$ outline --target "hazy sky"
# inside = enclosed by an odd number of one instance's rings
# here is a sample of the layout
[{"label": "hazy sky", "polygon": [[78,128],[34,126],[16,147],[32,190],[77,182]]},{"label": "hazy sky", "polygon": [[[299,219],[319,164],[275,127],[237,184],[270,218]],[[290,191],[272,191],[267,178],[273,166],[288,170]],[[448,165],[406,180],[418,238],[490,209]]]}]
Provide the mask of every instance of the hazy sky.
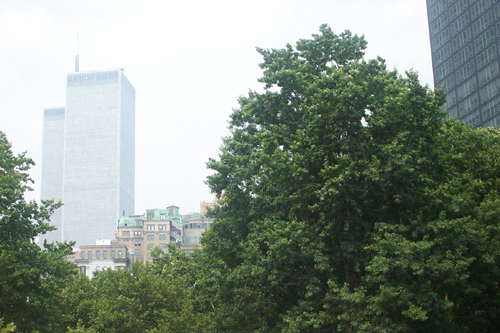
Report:
[{"label": "hazy sky", "polygon": [[402,72],[411,68],[419,72],[421,81],[432,86],[431,60],[425,0],[302,0],[198,1],[102,1],[48,1],[0,0],[0,130],[5,132],[16,153],[24,151],[38,164],[31,170],[35,190],[27,198],[39,200],[42,125],[44,107],[64,106],[66,74],[73,71],[79,33],[80,71],[125,68],[125,74],[136,89],[136,214],[142,214],[146,208],[163,208],[172,204],[180,206],[182,214],[198,211],[200,201],[211,201],[213,197],[204,182],[209,172],[205,165],[208,158],[217,158],[222,137],[228,134],[227,121],[239,95],[262,88],[257,79],[262,75],[258,64],[262,61],[254,47],[280,48],[317,33],[320,25],[326,22],[336,34],[347,29],[359,35],[364,34],[368,42],[367,59],[379,56],[386,59],[390,69],[395,67]]}]

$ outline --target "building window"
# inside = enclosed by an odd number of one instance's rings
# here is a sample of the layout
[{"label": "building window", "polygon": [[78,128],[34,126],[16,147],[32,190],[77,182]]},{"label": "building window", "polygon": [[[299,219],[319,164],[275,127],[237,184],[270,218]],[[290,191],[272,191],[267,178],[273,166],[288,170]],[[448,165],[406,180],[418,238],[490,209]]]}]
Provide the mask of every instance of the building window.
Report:
[{"label": "building window", "polygon": [[499,69],[498,62],[493,62],[483,70],[478,73],[479,86],[480,85],[481,85],[491,80],[491,79],[499,74]]},{"label": "building window", "polygon": [[83,250],[81,253],[81,259],[85,259],[85,253]]},{"label": "building window", "polygon": [[165,214],[163,213],[161,214],[160,215],[160,219],[163,220],[165,219]]},{"label": "building window", "polygon": [[113,258],[114,260],[115,256],[115,251],[111,251],[111,258]]},{"label": "building window", "polygon": [[103,266],[103,268],[101,269],[106,270],[107,268],[107,266]]},{"label": "building window", "polygon": [[468,80],[463,84],[461,86],[457,87],[457,91],[458,99],[462,99],[469,95],[475,91],[477,90],[477,86],[476,77],[472,77],[472,78]]},{"label": "building window", "polygon": [[96,251],[96,259],[100,259],[100,251]]},{"label": "building window", "polygon": [[140,241],[135,241],[135,244],[133,245],[137,246],[141,246],[141,241],[139,240]]},{"label": "building window", "polygon": [[187,224],[183,227],[186,229],[190,228],[189,227],[189,225]]},{"label": "building window", "polygon": [[492,28],[488,30],[484,33],[476,38],[474,41],[474,45],[476,53],[478,52],[488,45],[494,40],[495,36],[495,31],[493,27]]},{"label": "building window", "polygon": [[[474,53],[472,44],[469,44],[455,55],[454,58],[454,63],[457,67],[463,64],[467,61],[473,57]],[[449,54],[443,54],[442,58],[448,57]],[[439,55],[444,48],[442,50],[438,51],[438,55]]]},{"label": "building window", "polygon": [[136,231],[135,233],[134,231],[134,236],[137,237],[141,237],[142,233],[140,231]]},{"label": "building window", "polygon": [[85,274],[86,272],[86,266],[80,266],[79,269],[80,272]]},{"label": "building window", "polygon": [[148,240],[154,240],[154,234],[148,234],[147,237]]},{"label": "building window", "polygon": [[161,230],[159,231],[164,230],[162,231],[166,230],[166,225],[160,225],[158,226],[158,230]]},{"label": "building window", "polygon": [[476,62],[477,68],[480,68],[489,63],[494,59],[496,58],[497,54],[496,50],[496,46],[495,44],[491,45],[491,46],[476,57]]},{"label": "building window", "polygon": [[155,225],[148,225],[147,228],[148,231],[154,231],[155,229]]},{"label": "building window", "polygon": [[196,235],[194,238],[194,243],[198,243],[198,238]]},{"label": "building window", "polygon": [[496,98],[491,102],[487,104],[483,109],[482,107],[483,119],[487,119],[492,117],[499,113],[500,113],[500,98]]},{"label": "building window", "polygon": [[138,249],[134,250],[134,255],[137,256],[141,256],[141,250],[139,249],[140,250],[136,250]]},{"label": "building window", "polygon": [[463,117],[474,109],[478,107],[478,101],[477,94],[474,94],[468,98],[463,102],[459,104],[458,109],[459,117]]},{"label": "building window", "polygon": [[122,258],[122,251],[118,251],[118,258]]},{"label": "building window", "polygon": [[463,122],[470,125],[470,127],[474,128],[478,126],[480,122],[480,118],[479,111],[477,111],[468,116],[463,119]]},{"label": "building window", "polygon": [[201,228],[201,223],[196,223],[196,228]]},{"label": "building window", "polygon": [[103,251],[103,259],[107,259],[107,251]]},{"label": "building window", "polygon": [[148,243],[147,248],[149,250],[150,250],[154,248],[154,244],[152,243]]},{"label": "building window", "polygon": [[160,234],[159,236],[159,240],[166,240],[166,234]]},{"label": "building window", "polygon": [[183,239],[183,243],[190,243],[190,237],[188,236],[184,236]]},{"label": "building window", "polygon": [[100,266],[96,266],[96,271],[99,271],[100,270]]},{"label": "building window", "polygon": [[147,213],[147,219],[149,220],[153,220],[154,219],[154,215],[149,213],[148,215]]},{"label": "building window", "polygon": [[92,252],[90,251],[88,251],[88,259],[92,259]]}]

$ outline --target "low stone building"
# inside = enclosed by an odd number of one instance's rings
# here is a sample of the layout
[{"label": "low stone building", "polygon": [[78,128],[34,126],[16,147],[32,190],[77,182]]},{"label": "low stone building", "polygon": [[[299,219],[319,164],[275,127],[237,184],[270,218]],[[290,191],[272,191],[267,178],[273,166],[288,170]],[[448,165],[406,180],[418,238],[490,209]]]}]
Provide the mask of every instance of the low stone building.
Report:
[{"label": "low stone building", "polygon": [[213,218],[207,218],[200,214],[192,214],[183,216],[183,225],[182,240],[181,249],[183,249],[189,253],[197,249],[201,249],[201,242],[200,244],[201,237],[204,231],[212,226]]},{"label": "low stone building", "polygon": [[127,247],[118,243],[117,241],[107,240],[97,240],[95,245],[83,245],[76,251],[74,255],[68,257],[69,260],[76,263],[81,273],[86,274],[90,279],[94,276],[95,272],[108,269],[130,269],[131,257]]},{"label": "low stone building", "polygon": [[120,244],[128,247],[134,261],[152,261],[150,251],[156,246],[165,251],[168,243],[173,243],[177,246],[181,247],[182,227],[182,216],[179,215],[179,207],[175,206],[170,206],[165,209],[156,209],[146,210],[145,214],[125,217],[121,217],[117,227],[116,240]]},{"label": "low stone building", "polygon": [[219,204],[219,198],[218,196],[214,196],[214,200],[211,202],[206,202],[204,201],[200,202],[200,214],[203,216],[207,216],[207,210],[212,209],[217,205]]},{"label": "low stone building", "polygon": [[150,251],[157,246],[163,250],[167,250],[167,243],[172,243],[189,253],[196,249],[201,248],[200,240],[203,232],[208,228],[212,226],[213,218],[207,218],[198,213],[193,213],[185,215],[180,215],[178,206],[170,206],[165,209],[149,209],[142,215],[138,215],[125,217],[121,217],[117,227],[116,240],[122,245],[128,246],[133,261],[152,261]]},{"label": "low stone building", "polygon": [[[132,262],[152,262],[151,250],[158,246],[161,250],[167,251],[167,244],[172,243],[189,253],[201,248],[200,240],[204,231],[212,226],[213,218],[206,218],[202,214],[196,213],[181,215],[177,206],[170,206],[164,209],[149,209],[142,215],[125,216],[121,217],[118,223],[115,240],[98,241],[95,245],[82,245],[69,259],[77,264],[81,272],[92,278],[95,271],[107,269],[129,268]],[[202,210],[208,204],[204,202],[199,205]],[[211,207],[214,203],[208,203]]]}]

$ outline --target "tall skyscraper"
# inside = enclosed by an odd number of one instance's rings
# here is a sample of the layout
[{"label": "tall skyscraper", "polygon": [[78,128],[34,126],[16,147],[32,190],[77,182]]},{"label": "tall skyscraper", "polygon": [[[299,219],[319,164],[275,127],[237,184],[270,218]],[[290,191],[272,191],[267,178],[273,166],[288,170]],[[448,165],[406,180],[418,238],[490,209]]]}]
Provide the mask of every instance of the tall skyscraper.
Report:
[{"label": "tall skyscraper", "polygon": [[495,0],[427,0],[427,6],[435,88],[444,85],[447,95],[447,100],[444,108],[449,111],[448,116],[464,121],[473,128],[480,127],[491,127],[500,128],[500,78],[499,63],[500,41],[500,3]]},{"label": "tall skyscraper", "polygon": [[77,245],[94,245],[96,239],[113,239],[120,216],[134,214],[135,160],[135,90],[124,74],[122,69],[73,73],[67,75],[66,108],[53,108],[44,110],[44,118],[41,199],[54,198],[63,202],[64,206],[51,218],[51,223],[59,229],[44,236],[49,242],[54,241],[75,240]]}]

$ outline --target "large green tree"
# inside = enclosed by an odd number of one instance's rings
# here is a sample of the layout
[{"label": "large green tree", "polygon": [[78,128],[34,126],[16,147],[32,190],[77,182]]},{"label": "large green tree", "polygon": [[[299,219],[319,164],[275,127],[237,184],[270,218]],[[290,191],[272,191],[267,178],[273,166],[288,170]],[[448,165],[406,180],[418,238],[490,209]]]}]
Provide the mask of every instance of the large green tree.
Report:
[{"label": "large green tree", "polygon": [[[419,83],[417,73],[409,72],[404,76],[387,69],[383,59],[363,60],[365,40],[346,31],[338,36],[323,24],[319,34],[277,50],[258,49],[262,57],[264,93],[251,92],[239,100],[240,106],[230,117],[231,135],[224,139],[219,159],[209,161],[208,166],[216,172],[207,179],[212,192],[222,195],[221,205],[215,212],[216,222],[203,241],[213,263],[223,274],[218,282],[217,303],[220,330],[318,332],[339,329],[347,331],[427,331],[434,326],[443,331],[462,331],[480,323],[482,331],[493,328],[497,312],[491,308],[499,298],[497,278],[499,255],[495,240],[498,234],[498,166],[498,131],[470,132],[452,121],[443,124],[443,90],[433,91]],[[470,141],[463,138],[463,133],[469,133]]]},{"label": "large green tree", "polygon": [[15,324],[17,331],[24,332],[35,330],[42,332],[51,332],[59,330],[60,314],[58,292],[71,275],[76,273],[76,266],[66,261],[66,255],[71,253],[71,243],[47,244],[43,250],[35,242],[35,238],[53,229],[47,223],[51,214],[60,205],[48,200],[41,207],[35,202],[25,202],[24,193],[29,190],[32,182],[27,171],[34,162],[23,154],[17,156],[12,153],[11,146],[4,133],[0,132],[0,317],[4,317],[4,322]]},{"label": "large green tree", "polygon": [[203,281],[209,268],[204,266],[205,261],[200,258],[201,252],[190,256],[170,244],[168,255],[158,248],[153,250],[153,263],[134,263],[130,270],[108,270],[99,272],[90,281],[85,275],[79,274],[60,294],[64,308],[64,322],[71,332],[147,332],[151,333],[162,332],[193,332],[214,331],[211,320],[214,310],[207,289],[200,290],[199,281]]}]

